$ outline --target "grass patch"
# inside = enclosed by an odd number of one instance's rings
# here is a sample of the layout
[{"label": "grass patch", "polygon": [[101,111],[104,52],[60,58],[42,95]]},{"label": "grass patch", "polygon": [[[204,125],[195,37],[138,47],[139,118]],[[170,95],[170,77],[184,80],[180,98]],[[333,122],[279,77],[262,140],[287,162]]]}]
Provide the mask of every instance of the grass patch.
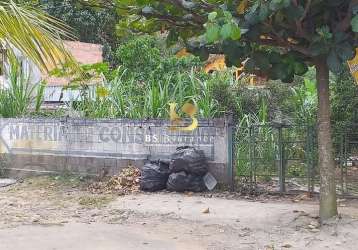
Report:
[{"label": "grass patch", "polygon": [[108,204],[112,201],[114,200],[114,198],[113,196],[103,195],[88,195],[80,197],[78,202],[79,204],[80,205],[84,207],[94,207],[99,208],[103,207]]},{"label": "grass patch", "polygon": [[61,186],[69,186],[76,187],[80,186],[85,183],[88,179],[87,177],[76,175],[66,174],[62,174],[64,175],[49,176],[50,179],[54,182]]},{"label": "grass patch", "polygon": [[86,179],[85,179],[80,176],[60,175],[56,176],[50,175],[40,175],[42,176],[37,176],[25,178],[20,184],[19,187],[28,189],[35,190],[43,189],[47,191],[57,191],[71,189],[75,188],[77,189],[81,189],[81,187],[85,185],[86,181]]}]

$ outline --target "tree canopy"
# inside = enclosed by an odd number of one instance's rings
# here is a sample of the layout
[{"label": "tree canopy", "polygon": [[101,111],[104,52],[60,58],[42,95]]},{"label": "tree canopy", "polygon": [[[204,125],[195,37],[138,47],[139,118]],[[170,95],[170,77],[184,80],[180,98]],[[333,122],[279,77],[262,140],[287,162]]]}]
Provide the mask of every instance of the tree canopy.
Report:
[{"label": "tree canopy", "polygon": [[106,61],[113,61],[114,50],[117,45],[116,26],[118,19],[117,13],[114,7],[107,6],[98,6],[94,5],[89,1],[67,0],[63,1],[49,0],[23,0],[24,3],[42,10],[65,23],[71,27],[76,38],[82,42],[95,43],[103,45],[104,49],[104,56]]},{"label": "tree canopy", "polygon": [[339,72],[346,61],[353,58],[355,54],[355,49],[358,45],[358,0],[270,0],[239,0],[206,1],[170,0],[161,1],[125,0],[117,4],[118,11],[124,17],[118,27],[136,32],[143,32],[168,31],[168,45],[182,39],[190,50],[204,59],[211,53],[222,53],[226,55],[228,65],[240,66],[243,61],[249,58],[245,65],[246,71],[267,76],[272,79],[280,79],[286,82],[292,82],[294,74],[301,75],[305,73],[308,65],[312,65],[318,57],[324,56],[331,72]]}]

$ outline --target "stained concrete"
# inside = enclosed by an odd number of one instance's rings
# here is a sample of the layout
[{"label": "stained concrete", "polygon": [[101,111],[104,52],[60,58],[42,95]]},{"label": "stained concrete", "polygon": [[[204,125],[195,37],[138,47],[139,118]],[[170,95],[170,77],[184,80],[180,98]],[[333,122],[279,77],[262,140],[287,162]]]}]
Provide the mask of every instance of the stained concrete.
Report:
[{"label": "stained concrete", "polygon": [[192,132],[174,131],[170,129],[170,122],[163,120],[129,120],[125,119],[111,120],[65,119],[0,119],[0,152],[2,156],[1,167],[5,169],[8,176],[22,177],[31,175],[68,173],[86,175],[94,175],[99,176],[116,174],[122,169],[131,165],[142,167],[147,160],[169,158],[178,146],[193,146],[204,151],[208,160],[210,172],[217,178],[220,183],[228,184],[231,178],[229,149],[230,145],[229,126],[228,119],[199,120],[199,127]]}]

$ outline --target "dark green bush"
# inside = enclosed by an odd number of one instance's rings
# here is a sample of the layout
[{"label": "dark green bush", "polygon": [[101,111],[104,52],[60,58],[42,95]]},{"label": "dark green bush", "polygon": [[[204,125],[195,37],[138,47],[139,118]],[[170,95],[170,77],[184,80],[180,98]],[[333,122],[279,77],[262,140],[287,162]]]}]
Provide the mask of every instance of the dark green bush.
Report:
[{"label": "dark green bush", "polygon": [[116,54],[117,60],[119,64],[130,72],[143,77],[147,76],[160,64],[161,58],[161,54],[156,42],[155,38],[148,36],[142,36],[137,38],[132,39],[127,42],[123,44],[117,49]]},{"label": "dark green bush", "polygon": [[[180,72],[188,72],[192,69],[202,65],[198,57],[191,56],[180,58],[176,57],[175,55],[168,52],[159,39],[152,36],[138,36],[140,37],[135,37],[122,44],[116,51],[116,58],[121,71],[126,71],[126,75],[129,77],[135,77],[139,80],[146,81],[150,78],[161,79],[166,76],[174,75]],[[176,79],[173,79],[174,82]]]}]

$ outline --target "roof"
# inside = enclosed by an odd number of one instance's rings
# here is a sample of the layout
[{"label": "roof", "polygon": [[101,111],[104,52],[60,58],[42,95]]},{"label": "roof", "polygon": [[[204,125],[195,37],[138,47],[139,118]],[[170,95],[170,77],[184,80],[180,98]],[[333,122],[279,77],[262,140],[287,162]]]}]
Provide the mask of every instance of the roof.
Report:
[{"label": "roof", "polygon": [[84,64],[91,64],[103,62],[102,52],[103,46],[98,44],[87,43],[76,41],[65,41],[64,43],[66,48],[67,48],[79,63]]},{"label": "roof", "polygon": [[[99,44],[86,43],[77,41],[64,41],[64,45],[77,61],[81,64],[92,64],[99,63],[103,62],[103,46]],[[70,79],[64,78],[44,76],[47,82],[48,87],[49,86],[64,86],[68,84]]]}]

